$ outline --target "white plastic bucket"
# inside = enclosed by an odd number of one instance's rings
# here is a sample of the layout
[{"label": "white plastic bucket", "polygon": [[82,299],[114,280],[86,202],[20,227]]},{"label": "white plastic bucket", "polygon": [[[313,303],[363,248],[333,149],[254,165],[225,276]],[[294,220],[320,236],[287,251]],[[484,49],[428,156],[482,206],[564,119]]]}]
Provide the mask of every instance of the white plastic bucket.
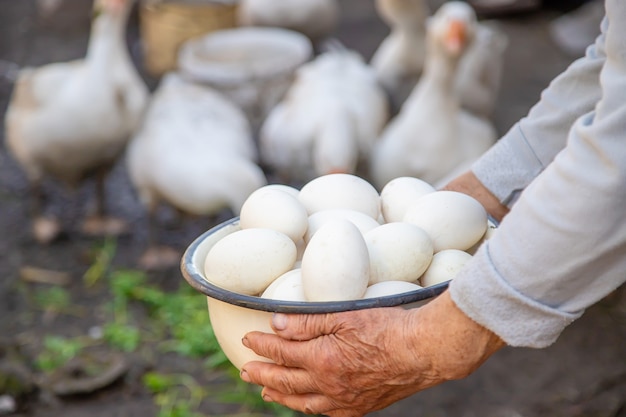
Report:
[{"label": "white plastic bucket", "polygon": [[310,40],[300,33],[282,28],[264,27],[239,27],[232,29],[219,30],[186,42],[181,46],[178,56],[178,69],[182,76],[194,82],[207,85],[221,91],[244,110],[254,127],[258,127],[267,114],[282,98],[292,82],[295,70],[313,57],[313,47]]}]

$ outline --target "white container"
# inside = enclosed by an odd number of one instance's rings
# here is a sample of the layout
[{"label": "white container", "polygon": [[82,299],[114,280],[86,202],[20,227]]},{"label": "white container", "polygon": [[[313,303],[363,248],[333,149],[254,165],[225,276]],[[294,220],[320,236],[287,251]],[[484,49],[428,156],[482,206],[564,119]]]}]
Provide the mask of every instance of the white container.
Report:
[{"label": "white container", "polygon": [[187,41],[180,47],[178,55],[178,69],[182,76],[195,82],[208,85],[222,92],[243,109],[248,116],[253,127],[257,129],[271,109],[281,100],[291,83],[296,69],[313,57],[313,47],[310,40],[302,34],[291,30],[269,27],[238,27],[238,28],[219,30]]}]

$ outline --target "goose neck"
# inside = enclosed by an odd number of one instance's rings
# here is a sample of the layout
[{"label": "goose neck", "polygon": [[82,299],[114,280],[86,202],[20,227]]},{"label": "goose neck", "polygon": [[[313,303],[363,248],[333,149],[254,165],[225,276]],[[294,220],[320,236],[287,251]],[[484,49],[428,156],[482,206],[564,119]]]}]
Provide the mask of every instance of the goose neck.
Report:
[{"label": "goose neck", "polygon": [[441,88],[447,88],[451,90],[453,89],[454,82],[456,75],[456,68],[458,64],[458,59],[438,53],[439,54],[432,54],[425,60],[423,72],[423,77],[438,85]]},{"label": "goose neck", "polygon": [[424,42],[426,31],[426,27],[422,24],[416,23],[410,25],[398,26],[394,27],[393,31],[397,37],[401,39],[405,42],[411,42],[414,48],[417,42],[422,43]]},{"label": "goose neck", "polygon": [[114,15],[104,13],[95,18],[92,24],[87,53],[87,61],[98,63],[109,61],[117,54],[125,48],[125,37],[128,14],[126,11],[124,14]]}]

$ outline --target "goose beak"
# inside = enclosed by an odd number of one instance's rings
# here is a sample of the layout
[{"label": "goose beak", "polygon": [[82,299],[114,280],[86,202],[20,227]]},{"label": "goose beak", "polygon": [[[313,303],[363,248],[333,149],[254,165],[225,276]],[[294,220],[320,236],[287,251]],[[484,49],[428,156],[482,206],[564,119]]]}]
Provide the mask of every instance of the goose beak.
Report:
[{"label": "goose beak", "polygon": [[460,53],[461,50],[467,39],[467,34],[466,27],[465,23],[459,20],[453,20],[449,22],[448,29],[446,32],[444,42],[449,51],[456,54]]}]

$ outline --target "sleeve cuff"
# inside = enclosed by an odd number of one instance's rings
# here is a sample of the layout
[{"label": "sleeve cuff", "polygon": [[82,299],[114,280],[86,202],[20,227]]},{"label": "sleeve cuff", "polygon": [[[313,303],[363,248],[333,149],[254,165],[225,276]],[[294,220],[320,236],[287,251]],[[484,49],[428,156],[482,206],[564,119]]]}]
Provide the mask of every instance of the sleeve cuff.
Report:
[{"label": "sleeve cuff", "polygon": [[526,140],[519,122],[510,129],[508,133],[491,148],[478,160],[471,167],[472,171],[485,187],[489,189],[500,201],[504,205],[510,208],[515,202],[523,190],[544,168],[542,164]]},{"label": "sleeve cuff", "polygon": [[460,274],[451,281],[449,288],[452,299],[456,304],[467,316],[495,333],[510,346],[520,347],[543,348],[554,343],[565,327],[581,316],[584,312],[570,313],[564,312],[547,306],[525,296],[509,285],[500,275],[489,258],[489,242],[485,242],[469,263],[465,266]]}]

